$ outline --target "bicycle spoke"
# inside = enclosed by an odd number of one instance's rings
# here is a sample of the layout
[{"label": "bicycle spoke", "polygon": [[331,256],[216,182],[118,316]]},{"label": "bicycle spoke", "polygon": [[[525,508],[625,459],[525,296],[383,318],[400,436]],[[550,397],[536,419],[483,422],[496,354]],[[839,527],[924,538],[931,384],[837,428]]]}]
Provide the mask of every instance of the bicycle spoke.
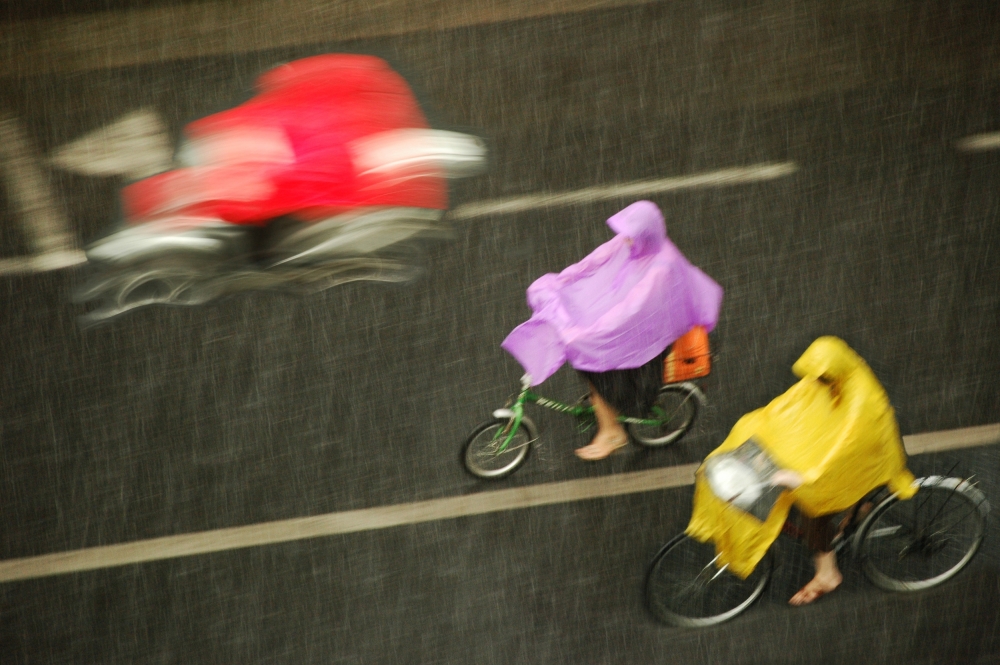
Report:
[{"label": "bicycle spoke", "polygon": [[889,527],[883,527],[876,529],[872,529],[869,533],[868,537],[874,539],[892,536],[896,534],[899,530],[904,528],[901,524]]},{"label": "bicycle spoke", "polygon": [[980,504],[967,493],[949,485],[927,484],[920,489],[919,500],[902,501],[894,500],[882,508],[862,536],[861,545],[865,562],[865,572],[877,584],[885,588],[904,591],[925,588],[942,582],[961,570],[977,550],[982,537],[983,523]]},{"label": "bicycle spoke", "polygon": [[926,537],[932,537],[950,530],[968,518],[969,516],[978,511],[978,506],[974,506],[958,519],[954,521],[946,527],[939,529]]},{"label": "bicycle spoke", "polygon": [[759,597],[769,577],[770,559],[745,580],[732,574],[728,565],[718,566],[720,556],[711,543],[702,543],[683,536],[677,538],[658,554],[647,576],[646,589],[648,606],[661,621],[689,627],[712,625],[731,618],[747,607]]},{"label": "bicycle spoke", "polygon": [[628,423],[633,436],[638,443],[649,446],[657,446],[669,444],[684,434],[692,424],[697,414],[697,401],[694,390],[681,386],[666,386],[658,394],[656,400],[644,418],[622,418],[621,421]]},{"label": "bicycle spoke", "polygon": [[726,564],[717,571],[708,582],[710,583],[714,581],[728,569],[728,564]]},{"label": "bicycle spoke", "polygon": [[[933,516],[928,519],[927,523],[929,524],[933,523],[948,504],[955,495],[957,490],[952,489],[944,503]],[[924,502],[921,505],[921,509],[931,498],[932,494],[928,493],[928,495]]]},{"label": "bicycle spoke", "polygon": [[482,425],[467,441],[462,452],[462,461],[468,471],[479,478],[500,478],[513,472],[526,458],[535,439],[533,426],[525,419],[520,421],[516,426],[513,420],[498,420]]}]

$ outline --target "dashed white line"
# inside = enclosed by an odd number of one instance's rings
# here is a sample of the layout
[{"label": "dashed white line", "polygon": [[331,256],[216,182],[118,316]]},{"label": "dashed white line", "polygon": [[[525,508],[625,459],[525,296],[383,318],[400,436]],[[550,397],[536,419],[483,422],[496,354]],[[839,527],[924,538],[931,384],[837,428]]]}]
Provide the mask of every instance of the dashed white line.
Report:
[{"label": "dashed white line", "polygon": [[92,176],[105,176],[126,175],[130,179],[142,179],[169,169],[172,163],[173,151],[165,123],[157,113],[148,109],[142,109],[128,114],[110,124],[92,131],[54,150],[49,159],[54,166],[74,172]]},{"label": "dashed white line", "polygon": [[0,582],[26,579],[250,547],[469,516],[690,485],[698,464],[687,465],[590,479],[543,484],[395,505],[334,513],[154,539],[11,560],[0,561]]},{"label": "dashed white line", "polygon": [[952,430],[909,435],[903,438],[908,456],[987,445],[1000,443],[1000,423]]},{"label": "dashed white line", "polygon": [[61,269],[83,264],[87,262],[86,254],[81,250],[59,250],[41,254],[10,258],[0,259],[0,275],[30,274]]},{"label": "dashed white line", "polygon": [[8,194],[17,211],[21,226],[35,255],[45,255],[58,254],[76,249],[76,241],[63,214],[54,204],[53,194],[24,132],[17,119],[0,117],[0,167],[6,177]]},{"label": "dashed white line", "polygon": [[[15,581],[287,542],[541,506],[682,487],[692,485],[697,463],[638,472],[483,492],[474,494],[277,521],[29,557],[0,561],[0,582]],[[906,436],[903,442],[910,456],[1000,443],[1000,423],[976,427]]]},{"label": "dashed white line", "polygon": [[743,167],[730,168],[697,174],[591,187],[573,191],[536,194],[464,204],[450,211],[448,218],[455,220],[464,220],[483,216],[516,213],[534,209],[578,205],[607,200],[649,195],[687,189],[731,186],[772,180],[793,174],[799,169],[795,162],[764,163]]},{"label": "dashed white line", "polygon": [[[794,174],[799,168],[793,161],[731,168],[696,174],[591,187],[573,191],[544,193],[470,203],[458,206],[448,213],[448,218],[457,221],[493,215],[509,214],[535,209],[579,205],[605,200],[644,196],[673,191],[712,187],[723,187],[768,181]],[[34,256],[0,260],[0,274],[27,273],[66,267],[86,262],[86,257],[77,249],[57,248]],[[90,167],[94,173],[107,174],[136,164],[115,161],[107,156],[106,147],[93,146],[89,135],[86,142],[72,144],[57,151],[55,161],[61,166],[84,172],[84,155],[103,157]],[[48,234],[61,233],[62,242],[67,242],[68,231],[59,231],[66,224],[49,203],[36,196],[23,206],[25,218],[36,239],[54,242]],[[142,130],[142,144],[149,138],[148,130],[156,125],[147,116],[129,116],[127,125],[117,124],[111,134],[99,133],[100,141],[121,139],[131,141],[136,138],[135,130]],[[38,169],[28,161],[20,164],[12,177],[12,186],[24,187],[24,172],[29,166]],[[31,179],[37,189],[42,181],[40,173]]]},{"label": "dashed white line", "polygon": [[963,138],[955,142],[955,146],[959,151],[968,152],[979,152],[1000,149],[1000,132],[992,132],[973,135]]}]

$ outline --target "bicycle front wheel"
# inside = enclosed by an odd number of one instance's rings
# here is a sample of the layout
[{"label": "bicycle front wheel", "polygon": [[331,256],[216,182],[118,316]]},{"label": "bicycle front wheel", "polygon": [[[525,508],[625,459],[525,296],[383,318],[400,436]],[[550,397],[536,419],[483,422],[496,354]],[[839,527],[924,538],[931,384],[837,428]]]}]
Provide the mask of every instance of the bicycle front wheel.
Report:
[{"label": "bicycle front wheel", "polygon": [[896,591],[916,591],[940,584],[957,574],[972,558],[982,542],[989,506],[985,496],[967,481],[959,478],[929,477],[921,480],[917,494],[909,500],[900,500],[895,496],[888,497],[874,509],[859,530],[854,543],[855,553],[861,558],[866,576],[876,585],[884,589]]},{"label": "bicycle front wheel", "polygon": [[675,626],[691,628],[711,626],[733,618],[751,606],[762,594],[770,578],[772,570],[772,557],[768,553],[748,578],[744,580],[726,570],[717,568],[715,549],[713,543],[701,543],[681,533],[665,545],[652,561],[646,577],[646,600],[648,609],[659,621]]},{"label": "bicycle front wheel", "polygon": [[696,393],[697,389],[691,384],[674,384],[661,387],[647,420],[656,421],[652,424],[629,423],[629,429],[634,439],[643,446],[656,447],[670,444],[678,440],[691,428],[698,413],[699,399]]},{"label": "bicycle front wheel", "polygon": [[479,478],[495,480],[508,476],[524,463],[529,454],[531,445],[537,438],[535,427],[531,421],[524,417],[505,448],[503,445],[509,436],[513,421],[508,418],[494,418],[477,426],[470,435],[463,446],[460,458],[465,469],[471,474]]}]

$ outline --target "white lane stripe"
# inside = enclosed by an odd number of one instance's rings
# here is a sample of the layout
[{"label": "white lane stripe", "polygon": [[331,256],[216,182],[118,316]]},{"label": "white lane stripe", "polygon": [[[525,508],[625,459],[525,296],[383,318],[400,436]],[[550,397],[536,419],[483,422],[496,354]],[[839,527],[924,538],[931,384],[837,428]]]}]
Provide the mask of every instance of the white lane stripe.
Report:
[{"label": "white lane stripe", "polygon": [[23,274],[28,274],[56,270],[82,264],[87,262],[87,258],[83,250],[63,250],[34,255],[0,259],[0,275]]},{"label": "white lane stripe", "polygon": [[961,139],[955,142],[956,149],[966,152],[973,152],[986,151],[1000,149],[1000,132],[993,132],[974,135]]},{"label": "white lane stripe", "polygon": [[91,131],[53,150],[48,161],[56,167],[80,174],[100,177],[124,175],[133,180],[142,179],[170,169],[172,164],[173,150],[165,121],[154,110],[141,109],[125,115],[113,122]]},{"label": "white lane stripe", "polygon": [[[567,192],[547,193],[469,203],[457,207],[448,213],[448,219],[459,221],[485,216],[514,213],[534,209],[585,204],[605,200],[627,198],[686,189],[729,186],[767,181],[794,174],[799,168],[794,162],[763,163],[745,167],[738,167],[697,174],[593,187]],[[82,250],[70,250],[0,260],[0,274],[21,274],[67,267],[87,262]],[[36,226],[44,220],[44,215],[54,215],[53,229],[65,224],[49,205],[43,208],[39,207],[30,217]]]},{"label": "white lane stripe", "polygon": [[0,162],[7,184],[7,193],[17,212],[22,229],[35,255],[52,255],[76,249],[76,241],[65,218],[55,205],[52,191],[25,133],[19,122],[13,117],[0,118]]},{"label": "white lane stripe", "polygon": [[0,562],[0,582],[19,580],[271,544],[475,515],[691,485],[697,464],[692,464],[598,478],[542,484],[417,502],[365,509],[173,536],[5,561]]},{"label": "white lane stripe", "polygon": [[[0,582],[7,582],[280,543],[461,517],[687,486],[692,484],[698,463],[595,478],[534,485],[424,501],[357,510],[179,535],[10,560],[0,561]],[[903,441],[909,455],[917,455],[1000,443],[1000,423],[981,426],[907,436]]]},{"label": "white lane stripe", "polygon": [[1000,423],[987,425],[904,436],[904,443],[908,456],[995,444],[1000,443]]},{"label": "white lane stripe", "polygon": [[731,186],[772,180],[793,174],[799,169],[795,162],[763,163],[745,167],[738,167],[697,174],[592,187],[574,191],[537,194],[478,202],[461,205],[449,212],[448,219],[461,220],[490,215],[515,213],[533,209],[585,204],[605,200],[635,197],[686,189]]}]

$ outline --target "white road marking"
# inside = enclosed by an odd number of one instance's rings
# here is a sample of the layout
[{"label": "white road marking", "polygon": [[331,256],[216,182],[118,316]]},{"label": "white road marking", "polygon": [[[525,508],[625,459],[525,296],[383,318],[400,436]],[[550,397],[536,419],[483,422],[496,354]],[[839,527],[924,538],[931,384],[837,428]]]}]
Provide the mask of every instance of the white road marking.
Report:
[{"label": "white road marking", "polygon": [[592,187],[566,192],[536,194],[464,204],[457,207],[449,212],[448,219],[463,220],[484,216],[515,213],[534,209],[578,205],[605,200],[627,198],[687,189],[731,186],[772,180],[793,174],[799,169],[795,162],[777,163],[763,163],[745,167],[731,168],[697,174]]},{"label": "white road marking", "polygon": [[[23,130],[16,118],[0,118],[0,165],[6,180],[8,195],[16,210],[23,230],[35,256],[62,256],[77,249],[75,240],[65,216],[55,205],[53,193]],[[43,261],[39,266],[49,265]]]},{"label": "white road marking", "polygon": [[106,176],[125,175],[132,179],[141,179],[168,170],[171,165],[173,152],[165,124],[156,112],[144,109],[129,114],[110,124],[93,131],[53,151],[49,161],[54,165],[69,171],[92,176]]},{"label": "white road marking", "polygon": [[1000,442],[1000,423],[952,430],[911,435],[904,437],[904,443],[908,455],[914,455],[995,444]]},{"label": "white road marking", "polygon": [[18,580],[228,550],[447,519],[683,486],[691,484],[697,464],[687,465],[598,478],[550,483],[402,504],[321,515],[161,538],[12,560],[0,561],[0,582]]},{"label": "white road marking", "polygon": [[994,150],[1000,149],[1000,132],[994,132],[968,136],[955,142],[956,149],[965,152],[976,152]]},{"label": "white road marking", "polygon": [[[0,561],[0,582],[8,582],[266,545],[505,511],[688,486],[692,484],[698,463],[631,473],[505,489],[417,502],[333,513],[152,539],[9,560]],[[903,442],[910,456],[1000,443],[1000,423],[976,427],[906,436]]]},{"label": "white road marking", "polygon": [[[793,174],[800,168],[793,162],[764,163],[697,174],[592,187],[574,191],[536,194],[464,204],[450,211],[447,218],[457,221],[492,215],[507,214],[542,208],[578,205],[606,200],[634,197],[687,189],[731,186],[772,180]],[[115,125],[101,130],[59,149],[52,161],[84,173],[88,167],[93,174],[116,173],[125,168],[157,168],[151,154],[134,161],[126,154],[120,162],[111,155],[111,145],[120,140],[118,147],[127,151],[128,144],[139,150],[141,146],[149,147],[150,131],[156,128],[156,120],[147,115],[132,114]],[[0,274],[28,273],[86,263],[86,257],[78,250],[57,250],[39,256],[0,260]],[[43,208],[37,206],[31,218],[37,226],[44,219]],[[50,228],[56,228],[65,223],[58,216]],[[54,208],[50,205],[44,208],[45,214],[55,215]]]},{"label": "white road marking", "polygon": [[0,259],[0,275],[27,274],[56,270],[82,264],[87,262],[86,254],[81,250],[59,250],[51,252],[29,256]]}]

